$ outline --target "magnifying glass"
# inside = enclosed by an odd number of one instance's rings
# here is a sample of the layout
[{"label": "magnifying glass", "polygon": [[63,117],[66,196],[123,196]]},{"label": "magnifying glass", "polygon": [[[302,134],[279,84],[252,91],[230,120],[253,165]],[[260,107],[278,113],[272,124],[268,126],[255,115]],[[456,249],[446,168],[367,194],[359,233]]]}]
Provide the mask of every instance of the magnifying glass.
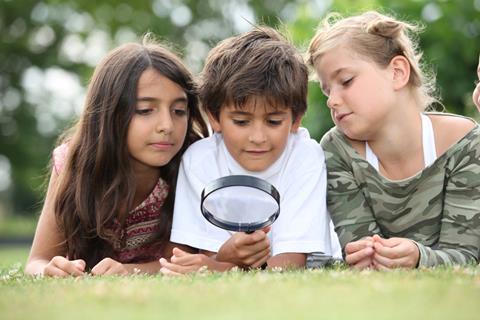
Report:
[{"label": "magnifying glass", "polygon": [[245,175],[232,175],[219,178],[209,183],[202,192],[201,197],[201,211],[204,217],[212,224],[223,229],[231,231],[251,233],[256,230],[261,229],[270,225],[278,218],[280,211],[280,195],[276,188],[268,182],[262,179],[256,177]]}]

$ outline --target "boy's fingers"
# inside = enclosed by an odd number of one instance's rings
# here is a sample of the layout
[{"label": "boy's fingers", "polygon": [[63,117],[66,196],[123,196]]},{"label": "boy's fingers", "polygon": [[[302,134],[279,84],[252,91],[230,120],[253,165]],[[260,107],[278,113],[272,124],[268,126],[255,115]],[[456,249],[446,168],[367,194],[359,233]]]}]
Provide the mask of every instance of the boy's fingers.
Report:
[{"label": "boy's fingers", "polygon": [[160,270],[160,271],[163,275],[170,276],[181,276],[182,274],[175,272],[165,267],[162,267]]},{"label": "boy's fingers", "polygon": [[271,255],[270,248],[268,247],[261,251],[260,251],[249,257],[244,260],[244,264],[247,266],[256,267],[260,266],[265,262],[268,260]]},{"label": "boy's fingers", "polygon": [[161,257],[160,261],[162,268],[165,268],[175,273],[179,274],[183,274],[193,272],[199,269],[201,267],[197,266],[183,266],[181,265],[168,262],[166,259],[162,258]]},{"label": "boy's fingers", "polygon": [[188,253],[180,249],[181,248],[174,247],[172,251],[173,255],[177,257],[180,257],[191,254],[189,253]]}]

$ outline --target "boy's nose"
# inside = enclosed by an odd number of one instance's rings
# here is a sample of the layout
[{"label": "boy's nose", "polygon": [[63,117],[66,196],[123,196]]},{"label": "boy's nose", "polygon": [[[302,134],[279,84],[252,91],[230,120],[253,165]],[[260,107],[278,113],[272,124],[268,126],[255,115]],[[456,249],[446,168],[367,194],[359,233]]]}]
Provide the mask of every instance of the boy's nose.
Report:
[{"label": "boy's nose", "polygon": [[261,128],[253,128],[249,136],[249,142],[257,144],[264,143],[266,140],[266,136],[264,130]]}]

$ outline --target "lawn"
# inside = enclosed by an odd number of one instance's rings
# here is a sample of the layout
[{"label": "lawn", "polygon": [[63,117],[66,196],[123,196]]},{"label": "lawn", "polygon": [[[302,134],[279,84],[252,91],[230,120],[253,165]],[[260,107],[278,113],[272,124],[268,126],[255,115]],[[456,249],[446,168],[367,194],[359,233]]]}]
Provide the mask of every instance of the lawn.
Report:
[{"label": "lawn", "polygon": [[[27,249],[5,250],[0,248],[0,319],[78,319],[87,320],[101,318],[130,319],[304,319],[480,319],[480,267],[386,272],[365,271],[359,272],[348,270],[341,266],[325,269],[291,272],[232,272],[224,274],[202,274],[177,278],[157,276],[107,277],[97,278],[93,277],[60,279],[34,278],[24,276],[16,261],[23,262],[28,253]],[[6,260],[6,256],[17,257]]]}]

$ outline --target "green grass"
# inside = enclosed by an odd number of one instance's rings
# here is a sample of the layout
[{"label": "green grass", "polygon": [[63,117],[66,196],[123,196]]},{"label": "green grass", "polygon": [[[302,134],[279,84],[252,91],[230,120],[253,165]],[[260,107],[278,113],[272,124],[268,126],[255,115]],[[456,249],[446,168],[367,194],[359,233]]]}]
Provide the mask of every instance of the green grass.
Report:
[{"label": "green grass", "polygon": [[[474,267],[425,270],[384,272],[366,271],[358,272],[339,267],[328,269],[288,272],[244,272],[236,271],[224,274],[201,274],[179,278],[155,276],[107,277],[93,277],[58,279],[29,277],[24,275],[19,264],[0,267],[0,314],[2,319],[97,319],[101,318],[122,319],[341,319],[479,319],[480,312],[480,267]],[[13,258],[6,260],[10,263],[25,260],[28,250],[9,251]],[[0,262],[10,253],[0,249]]]}]

